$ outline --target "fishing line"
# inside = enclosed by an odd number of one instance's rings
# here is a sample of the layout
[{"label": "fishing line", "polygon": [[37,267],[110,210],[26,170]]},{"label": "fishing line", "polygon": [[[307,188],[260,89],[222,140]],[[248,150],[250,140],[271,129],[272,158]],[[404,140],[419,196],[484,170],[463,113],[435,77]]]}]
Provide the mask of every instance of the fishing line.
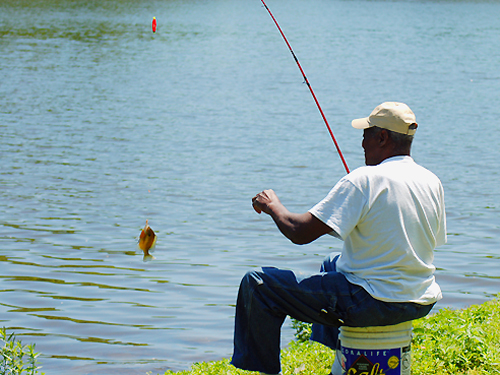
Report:
[{"label": "fishing line", "polygon": [[301,73],[312,95],[315,102],[324,121],[332,139],[339,155],[347,173],[350,173],[349,169],[342,153],[328,122],[312,88],[303,70],[301,65],[285,35],[272,13],[264,1],[265,0],[261,0],[261,1],[273,20],[283,38],[291,53],[298,66]]}]

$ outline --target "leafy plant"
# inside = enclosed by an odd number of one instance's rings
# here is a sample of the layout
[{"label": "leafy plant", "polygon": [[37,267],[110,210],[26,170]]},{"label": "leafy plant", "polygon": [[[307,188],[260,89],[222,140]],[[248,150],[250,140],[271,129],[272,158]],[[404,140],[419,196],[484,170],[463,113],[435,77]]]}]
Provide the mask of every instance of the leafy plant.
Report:
[{"label": "leafy plant", "polygon": [[14,332],[8,335],[4,326],[0,331],[0,340],[3,344],[1,350],[0,375],[20,375],[22,374],[33,375],[38,373],[37,360],[39,354],[34,351],[36,345],[32,344],[22,345],[21,341],[17,340],[14,335]]},{"label": "leafy plant", "polygon": [[414,334],[412,351],[413,355],[413,374],[454,374],[500,374],[500,301],[497,299],[478,306],[472,306],[463,310],[442,309],[439,313],[425,317],[414,322]]},{"label": "leafy plant", "polygon": [[291,323],[292,327],[296,331],[294,335],[299,342],[306,342],[310,339],[312,331],[312,324],[303,322],[292,318],[291,320],[292,324]]}]

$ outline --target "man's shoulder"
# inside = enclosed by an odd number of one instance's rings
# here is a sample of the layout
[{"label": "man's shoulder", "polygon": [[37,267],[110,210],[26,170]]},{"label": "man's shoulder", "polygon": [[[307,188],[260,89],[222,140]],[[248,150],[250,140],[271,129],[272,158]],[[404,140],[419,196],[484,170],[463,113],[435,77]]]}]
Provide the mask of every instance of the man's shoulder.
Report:
[{"label": "man's shoulder", "polygon": [[363,166],[356,169],[346,176],[346,179],[356,186],[364,186],[392,181],[419,181],[427,183],[434,181],[440,184],[440,180],[432,171],[417,163],[409,156],[397,156],[385,160],[380,164],[373,166]]}]

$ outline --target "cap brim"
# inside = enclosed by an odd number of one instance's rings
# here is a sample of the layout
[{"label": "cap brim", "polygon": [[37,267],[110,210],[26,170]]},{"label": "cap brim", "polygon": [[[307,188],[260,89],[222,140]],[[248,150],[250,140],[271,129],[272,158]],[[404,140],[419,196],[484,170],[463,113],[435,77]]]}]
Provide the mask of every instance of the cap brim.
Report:
[{"label": "cap brim", "polygon": [[372,126],[369,122],[369,118],[368,117],[366,118],[356,119],[352,121],[352,127],[353,127],[357,129],[366,129]]}]

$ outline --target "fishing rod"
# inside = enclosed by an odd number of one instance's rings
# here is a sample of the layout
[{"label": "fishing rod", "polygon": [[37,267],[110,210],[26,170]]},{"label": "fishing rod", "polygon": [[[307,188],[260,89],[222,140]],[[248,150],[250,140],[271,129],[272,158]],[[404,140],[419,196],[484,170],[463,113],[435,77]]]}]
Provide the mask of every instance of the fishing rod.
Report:
[{"label": "fishing rod", "polygon": [[301,65],[285,35],[272,13],[264,1],[265,0],[261,0],[261,1],[271,17],[277,27],[290,51],[299,68],[300,71],[312,95],[315,102],[324,121],[332,139],[339,155],[347,173],[349,174],[350,172],[346,162],[332,131],[324,113],[309,82],[303,70]]}]

